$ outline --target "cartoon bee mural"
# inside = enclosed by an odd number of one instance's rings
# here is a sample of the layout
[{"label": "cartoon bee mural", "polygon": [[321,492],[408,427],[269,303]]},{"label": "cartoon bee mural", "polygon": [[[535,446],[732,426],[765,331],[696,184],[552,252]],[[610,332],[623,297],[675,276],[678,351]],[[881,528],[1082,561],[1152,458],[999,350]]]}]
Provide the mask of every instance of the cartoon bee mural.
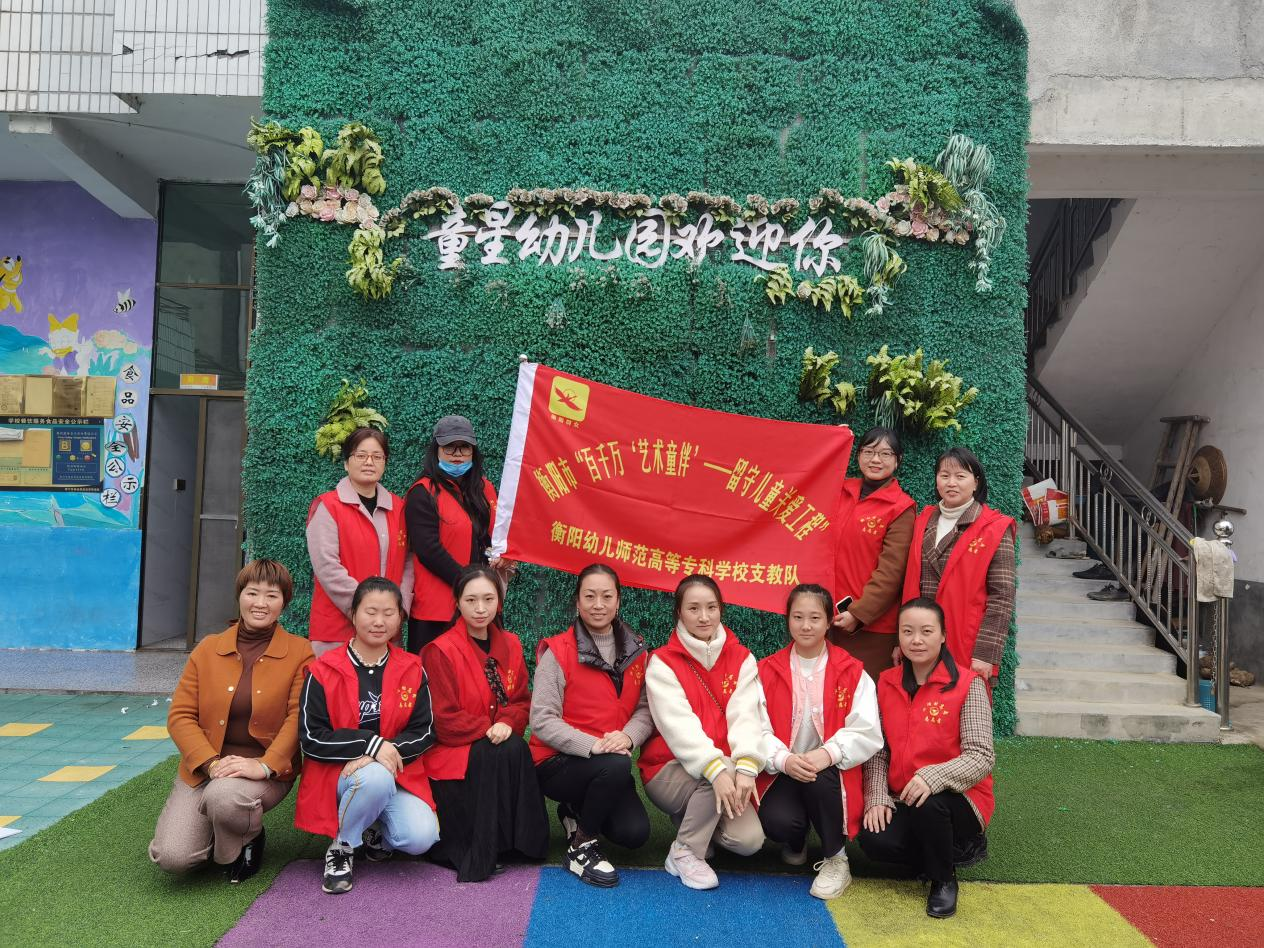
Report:
[{"label": "cartoon bee mural", "polygon": [[131,288],[129,288],[124,291],[117,292],[117,297],[118,301],[112,310],[116,314],[125,314],[131,311],[136,305],[136,300],[132,297]]},{"label": "cartoon bee mural", "polygon": [[6,256],[0,259],[0,312],[12,306],[16,313],[22,313],[23,306],[17,292],[23,281],[21,256],[13,257]]}]

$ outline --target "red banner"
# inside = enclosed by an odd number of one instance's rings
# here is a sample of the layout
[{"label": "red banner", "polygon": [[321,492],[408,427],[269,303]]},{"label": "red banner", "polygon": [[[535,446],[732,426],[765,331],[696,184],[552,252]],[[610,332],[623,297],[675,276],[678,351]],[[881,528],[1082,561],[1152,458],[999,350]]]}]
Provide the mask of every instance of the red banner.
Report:
[{"label": "red banner", "polygon": [[668,402],[571,376],[532,362],[521,366],[492,547],[506,557],[575,573],[593,561],[610,564],[626,585],[672,591],[682,577],[696,572],[713,576],[730,603],[781,612],[789,589],[801,582],[832,583],[834,568],[832,521],[836,510],[853,437],[850,429],[741,416]]}]

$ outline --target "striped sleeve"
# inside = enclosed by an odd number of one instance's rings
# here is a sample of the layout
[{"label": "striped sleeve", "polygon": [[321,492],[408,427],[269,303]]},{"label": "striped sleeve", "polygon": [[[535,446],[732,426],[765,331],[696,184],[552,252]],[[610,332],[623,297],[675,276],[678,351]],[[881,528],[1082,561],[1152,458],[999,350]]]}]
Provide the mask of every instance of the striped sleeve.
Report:
[{"label": "striped sleeve", "polygon": [[326,697],[323,687],[312,674],[308,674],[300,700],[299,733],[300,745],[305,756],[324,761],[350,761],[362,756],[372,756],[381,743],[381,739],[375,732],[364,729],[334,729],[330,721]]}]

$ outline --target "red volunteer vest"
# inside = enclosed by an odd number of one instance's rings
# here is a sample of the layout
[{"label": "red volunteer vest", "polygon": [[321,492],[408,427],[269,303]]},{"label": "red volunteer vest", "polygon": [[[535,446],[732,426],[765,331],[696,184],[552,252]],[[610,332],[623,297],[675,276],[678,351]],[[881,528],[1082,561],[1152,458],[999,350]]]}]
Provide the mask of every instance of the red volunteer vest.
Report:
[{"label": "red volunteer vest", "polygon": [[[934,599],[944,610],[948,649],[960,668],[969,670],[988,597],[986,583],[988,568],[1007,530],[1014,525],[1013,519],[983,504],[978,518],[965,529],[953,547]],[[904,601],[920,596],[923,546],[925,532],[935,505],[924,508],[915,523],[904,586]]]},{"label": "red volunteer vest", "polygon": [[[432,481],[426,477],[421,477],[410,488],[408,493],[420,487],[435,497],[439,521],[439,542],[461,567],[469,564],[472,555],[473,525],[461,503],[447,491],[440,489],[436,494],[432,492]],[[456,611],[454,594],[450,585],[431,572],[414,556],[414,594],[410,614],[412,618],[428,621],[450,621]],[[495,487],[484,478],[483,488],[489,507],[489,523],[494,524],[497,499]]]},{"label": "red volunteer vest", "polygon": [[[759,674],[765,697],[770,724],[775,735],[788,747],[793,743],[793,681],[791,665],[793,650],[792,644],[759,661]],[[863,664],[844,650],[827,644],[828,657],[825,672],[823,719],[827,739],[842,728],[852,708],[858,682],[863,671]],[[862,767],[854,767],[841,772],[841,804],[845,812],[847,837],[854,839],[859,830],[864,809]],[[757,794],[760,799],[775,780],[784,775],[763,772],[756,779]]]},{"label": "red volunteer vest", "polygon": [[[337,785],[344,763],[317,760],[307,757],[304,764],[296,801],[295,826],[310,833],[331,837],[339,833]],[[406,727],[423,686],[422,663],[416,656],[392,645],[383,675],[379,735],[390,741]],[[332,649],[307,666],[307,670],[324,688],[331,725],[336,729],[358,729],[360,725],[359,690],[358,675],[345,649]],[[407,764],[396,777],[397,785],[417,796],[434,809],[425,762],[428,753]]]},{"label": "red volunteer vest", "polygon": [[[316,498],[309,509],[308,523],[322,504],[333,517],[338,529],[339,559],[350,576],[358,582],[373,576],[382,575],[398,585],[402,583],[408,549],[403,500],[392,494],[392,509],[385,510],[390,538],[385,574],[381,570],[380,544],[375,526],[360,503],[346,503],[339,499],[336,491],[330,491]],[[354,629],[347,615],[334,604],[319,582],[314,580],[314,584],[309,623],[309,640],[326,642],[347,642],[354,636]]]},{"label": "red volunteer vest", "polygon": [[[834,519],[837,534],[835,583],[833,592],[837,600],[849,595],[859,599],[878,564],[887,531],[894,521],[915,505],[914,499],[901,489],[895,478],[863,499],[859,495],[863,481],[859,478],[847,478],[844,483],[839,509]],[[899,602],[895,602],[884,614],[865,626],[866,631],[896,634]]]},{"label": "red volunteer vest", "polygon": [[[726,626],[726,639],[716,663],[709,671],[690,654],[679,638],[679,633],[674,631],[666,644],[653,652],[653,657],[658,657],[670,667],[685,693],[692,709],[699,719],[704,732],[727,757],[731,752],[728,739],[727,704],[736,687],[741,667],[750,652],[742,645],[733,631]],[[643,783],[647,784],[668,763],[676,757],[661,734],[656,733],[644,745],[638,763]]]},{"label": "red volunteer vest", "polygon": [[[611,677],[605,672],[579,662],[577,639],[572,625],[570,630],[540,641],[537,652],[537,665],[546,650],[551,650],[563,673],[565,682],[562,715],[563,722],[597,739],[609,732],[624,729],[638,705],[644,682],[644,671],[649,657],[644,650],[624,672],[621,692],[616,693]],[[557,754],[555,749],[541,741],[533,732],[529,739],[531,755],[537,765]]]},{"label": "red volunteer vest", "polygon": [[[897,796],[920,768],[949,761],[961,755],[961,710],[971,683],[978,676],[968,668],[960,669],[957,687],[945,693],[940,690],[950,680],[946,667],[941,663],[935,668],[924,686],[910,699],[902,684],[903,666],[892,667],[880,675],[877,687],[880,716],[890,755],[888,782],[892,795]],[[993,778],[990,774],[964,793],[976,806],[986,827],[994,811]]]},{"label": "red volunteer vest", "polygon": [[[473,715],[490,715],[496,706],[484,669],[487,656],[470,639],[464,620],[460,620],[423,649],[423,659],[433,650],[442,651],[457,675],[457,692],[463,710]],[[515,634],[492,625],[490,656],[496,658],[505,689],[511,700],[527,688],[527,671],[520,641]],[[437,743],[427,751],[427,770],[430,777],[437,780],[464,780],[468,763],[470,744],[452,745]],[[432,673],[439,667],[433,662],[426,661]]]}]

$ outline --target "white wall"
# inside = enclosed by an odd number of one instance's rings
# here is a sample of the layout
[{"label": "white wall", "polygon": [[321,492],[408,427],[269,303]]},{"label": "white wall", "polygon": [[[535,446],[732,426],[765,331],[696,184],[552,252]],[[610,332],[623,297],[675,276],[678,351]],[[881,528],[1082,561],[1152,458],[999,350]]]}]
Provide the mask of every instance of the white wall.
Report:
[{"label": "white wall", "polygon": [[1223,502],[1248,509],[1248,516],[1232,516],[1236,529],[1234,546],[1239,558],[1237,578],[1252,581],[1264,580],[1264,255],[1260,255],[1252,274],[1242,284],[1236,297],[1215,323],[1209,323],[1201,341],[1187,352],[1184,367],[1170,382],[1125,446],[1125,463],[1141,477],[1148,477],[1162,429],[1157,419],[1167,415],[1206,414],[1212,422],[1204,428],[1200,444],[1211,444],[1223,450],[1229,467],[1229,486]]}]

